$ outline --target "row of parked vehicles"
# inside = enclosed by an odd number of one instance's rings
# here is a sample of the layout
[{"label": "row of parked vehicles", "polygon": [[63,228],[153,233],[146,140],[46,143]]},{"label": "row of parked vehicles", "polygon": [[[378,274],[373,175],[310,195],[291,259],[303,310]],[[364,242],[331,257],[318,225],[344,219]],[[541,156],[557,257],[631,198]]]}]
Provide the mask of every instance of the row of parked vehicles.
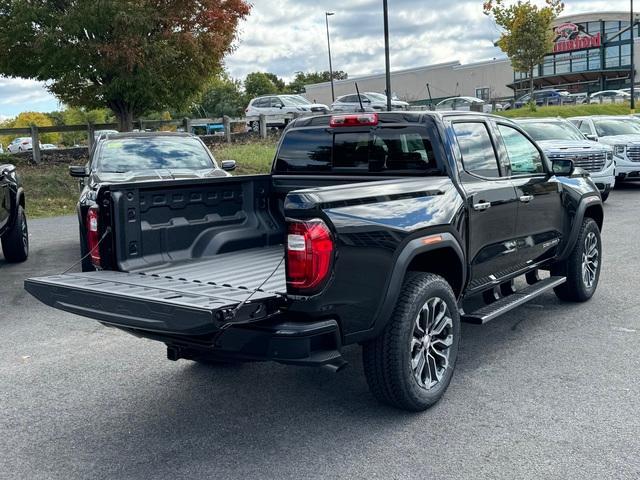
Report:
[{"label": "row of parked vehicles", "polygon": [[[528,104],[533,103],[539,106],[550,106],[570,104],[608,104],[629,102],[631,98],[631,88],[602,90],[592,93],[572,93],[562,90],[549,88],[539,90],[523,95],[511,103],[505,103],[501,105],[501,109],[506,110],[513,108],[521,108]],[[637,101],[640,96],[640,87],[636,87],[634,94]]]},{"label": "row of parked vehicles", "polygon": [[[43,303],[167,345],[168,359],[202,362],[271,361],[294,365],[343,368],[345,346],[362,345],[364,372],[372,393],[381,401],[409,411],[423,410],[440,400],[455,370],[462,322],[483,324],[551,290],[563,301],[587,302],[597,290],[602,262],[603,199],[614,185],[614,175],[638,176],[640,161],[634,171],[622,169],[640,146],[640,125],[630,117],[514,121],[478,112],[402,112],[337,113],[296,118],[284,130],[269,175],[229,176],[235,161],[217,162],[199,139],[187,134],[153,133],[108,134],[98,138],[87,165],[70,168],[84,185],[78,207],[82,272],[27,279],[24,287]],[[585,122],[594,128],[588,141]]]}]

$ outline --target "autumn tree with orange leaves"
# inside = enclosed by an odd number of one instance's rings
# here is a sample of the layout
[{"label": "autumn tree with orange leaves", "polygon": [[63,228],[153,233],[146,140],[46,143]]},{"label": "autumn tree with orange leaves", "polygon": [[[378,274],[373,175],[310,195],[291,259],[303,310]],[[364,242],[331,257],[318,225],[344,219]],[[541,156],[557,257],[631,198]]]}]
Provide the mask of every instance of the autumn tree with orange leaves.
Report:
[{"label": "autumn tree with orange leaves", "polygon": [[47,88],[62,101],[70,106],[92,108],[108,107],[114,112],[123,131],[131,130],[133,119],[149,111],[184,108],[220,68],[223,57],[231,51],[239,22],[250,13],[250,4],[244,0],[60,0],[54,1],[0,0],[0,75],[35,79],[47,82]]},{"label": "autumn tree with orange leaves", "polygon": [[514,3],[507,4],[504,0],[488,0],[483,5],[483,10],[485,14],[492,17],[502,32],[497,44],[508,56],[515,71],[529,74],[530,92],[534,92],[533,76],[534,68],[543,61],[545,56],[553,49],[553,35],[552,24],[554,20],[564,9],[564,3],[560,0],[545,0],[545,7],[539,7],[528,1],[519,0]]}]

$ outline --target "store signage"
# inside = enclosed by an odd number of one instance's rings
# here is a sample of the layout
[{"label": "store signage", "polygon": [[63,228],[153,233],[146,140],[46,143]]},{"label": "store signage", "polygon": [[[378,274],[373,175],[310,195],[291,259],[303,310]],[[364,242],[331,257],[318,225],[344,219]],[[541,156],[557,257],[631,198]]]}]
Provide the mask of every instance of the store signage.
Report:
[{"label": "store signage", "polygon": [[569,52],[582,49],[597,48],[601,46],[601,35],[599,32],[594,35],[590,35],[583,31],[578,25],[571,23],[563,23],[554,29],[555,36],[553,53]]}]

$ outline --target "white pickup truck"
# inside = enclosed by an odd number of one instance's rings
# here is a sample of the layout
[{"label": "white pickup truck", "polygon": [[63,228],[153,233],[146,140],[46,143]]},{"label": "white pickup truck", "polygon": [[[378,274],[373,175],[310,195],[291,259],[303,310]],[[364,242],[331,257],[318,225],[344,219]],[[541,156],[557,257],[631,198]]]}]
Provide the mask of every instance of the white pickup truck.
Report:
[{"label": "white pickup truck", "polygon": [[575,125],[568,121],[560,118],[537,118],[535,119],[524,119],[517,121],[521,126],[540,146],[551,161],[563,159],[569,159],[573,161],[574,165],[588,171],[593,181],[599,189],[603,201],[605,202],[615,185],[615,165],[613,148],[609,145],[588,139]]}]

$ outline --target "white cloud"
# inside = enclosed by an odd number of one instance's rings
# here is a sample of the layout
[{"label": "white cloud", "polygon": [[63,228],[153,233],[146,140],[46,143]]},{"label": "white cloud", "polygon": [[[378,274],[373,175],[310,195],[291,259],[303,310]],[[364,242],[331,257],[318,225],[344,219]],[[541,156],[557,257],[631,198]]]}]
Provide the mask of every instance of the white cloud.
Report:
[{"label": "white cloud", "polygon": [[26,111],[36,111],[47,112],[57,109],[58,105],[56,98],[47,91],[45,85],[41,82],[25,79],[0,77],[0,117],[14,117],[21,112]]}]

